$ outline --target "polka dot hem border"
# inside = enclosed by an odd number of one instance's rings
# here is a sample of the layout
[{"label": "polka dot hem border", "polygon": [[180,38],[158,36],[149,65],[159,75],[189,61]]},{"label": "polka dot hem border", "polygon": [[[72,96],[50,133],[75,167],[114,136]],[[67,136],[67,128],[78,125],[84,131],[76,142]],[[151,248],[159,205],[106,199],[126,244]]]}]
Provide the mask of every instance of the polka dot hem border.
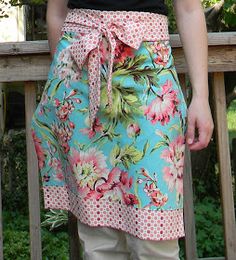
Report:
[{"label": "polka dot hem border", "polygon": [[64,187],[48,187],[43,187],[45,208],[60,209],[71,211],[82,223],[92,226],[100,226],[109,227],[121,230],[142,239],[149,240],[170,240],[179,238],[184,236],[183,209],[173,210],[158,211],[142,209],[139,209],[116,202],[112,202],[106,199],[101,199],[98,201],[90,199],[91,200],[83,200],[68,190]]}]

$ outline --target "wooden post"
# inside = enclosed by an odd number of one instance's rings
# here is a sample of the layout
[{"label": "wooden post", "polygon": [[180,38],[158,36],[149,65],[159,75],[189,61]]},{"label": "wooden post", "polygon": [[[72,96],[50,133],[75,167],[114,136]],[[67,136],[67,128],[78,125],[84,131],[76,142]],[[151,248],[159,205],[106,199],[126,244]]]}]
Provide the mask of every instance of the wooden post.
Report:
[{"label": "wooden post", "polygon": [[[184,211],[185,233],[185,250],[186,260],[193,260],[197,259],[196,237],[195,226],[194,208],[193,203],[193,196],[192,181],[191,160],[191,154],[189,149],[187,145],[186,144],[185,152],[184,173]],[[187,91],[186,87],[185,74],[180,74],[179,77],[180,82],[186,101],[187,99]]]},{"label": "wooden post", "polygon": [[40,211],[39,182],[38,169],[38,165],[33,143],[31,136],[30,127],[32,116],[35,110],[36,104],[36,87],[34,82],[25,82],[25,104],[26,126],[26,133],[27,155],[27,163],[28,185],[29,207],[30,231],[30,242],[31,256],[31,260],[42,260],[41,238],[41,234]]},{"label": "wooden post", "polygon": [[215,124],[217,135],[217,146],[219,165],[220,170],[221,192],[221,198],[223,210],[224,226],[225,245],[226,257],[227,260],[236,260],[236,232],[235,219],[234,204],[232,184],[231,168],[230,157],[229,144],[227,123],[226,110],[226,99],[224,79],[224,72],[214,72],[213,75],[213,92],[214,96],[215,116]]},{"label": "wooden post", "polygon": [[78,235],[77,218],[70,212],[68,212],[68,225],[69,243],[69,259],[72,260],[82,260],[81,256],[80,255],[80,244]]},{"label": "wooden post", "polygon": [[[3,221],[2,216],[2,195],[1,191],[2,192],[1,188],[2,180],[1,182],[2,170],[2,156],[1,147],[0,149],[0,259],[3,259],[3,234],[2,225]],[[2,133],[0,133],[0,138],[2,137]]]}]

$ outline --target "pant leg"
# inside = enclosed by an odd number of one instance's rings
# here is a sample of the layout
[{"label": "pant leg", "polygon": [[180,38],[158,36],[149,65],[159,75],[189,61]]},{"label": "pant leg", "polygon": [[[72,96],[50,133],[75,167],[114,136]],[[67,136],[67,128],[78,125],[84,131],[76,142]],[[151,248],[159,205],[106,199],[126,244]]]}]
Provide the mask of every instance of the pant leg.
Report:
[{"label": "pant leg", "polygon": [[126,236],[127,242],[129,249],[131,252],[131,259],[134,260],[179,260],[179,249],[178,240],[155,241],[147,240],[142,240],[128,234]]},{"label": "pant leg", "polygon": [[130,254],[127,249],[126,239],[124,233],[114,229],[105,227],[91,227],[82,223],[78,221],[78,231],[81,244],[83,251],[83,259],[86,260],[130,260]]}]

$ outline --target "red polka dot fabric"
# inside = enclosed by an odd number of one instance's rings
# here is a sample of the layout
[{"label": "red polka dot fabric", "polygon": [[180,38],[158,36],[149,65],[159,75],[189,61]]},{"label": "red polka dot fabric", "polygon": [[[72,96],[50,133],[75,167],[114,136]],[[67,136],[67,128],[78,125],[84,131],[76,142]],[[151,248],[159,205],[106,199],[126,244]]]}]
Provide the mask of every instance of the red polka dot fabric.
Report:
[{"label": "red polka dot fabric", "polygon": [[167,240],[176,239],[184,236],[183,210],[181,209],[176,210],[156,211],[131,207],[120,203],[110,202],[104,199],[98,201],[90,199],[82,202],[80,197],[75,195],[64,187],[45,187],[43,188],[45,199],[45,208],[50,208],[59,209],[63,208],[70,211],[82,222],[91,226],[104,226],[118,229],[124,231],[141,239],[152,240]]},{"label": "red polka dot fabric", "polygon": [[107,90],[109,105],[111,105],[112,100],[112,96],[111,92],[112,88],[112,69],[116,45],[116,39],[118,39],[127,45],[137,50],[143,41],[148,41],[169,40],[168,25],[168,20],[166,16],[159,14],[146,12],[124,11],[104,11],[84,9],[71,9],[68,14],[62,29],[62,31],[72,31],[77,33],[77,39],[70,47],[71,54],[80,70],[86,61],[88,61],[89,82],[90,114],[90,126],[92,127],[96,117],[96,114],[100,105],[100,55],[99,45],[104,36],[109,44],[110,54],[108,62]]}]

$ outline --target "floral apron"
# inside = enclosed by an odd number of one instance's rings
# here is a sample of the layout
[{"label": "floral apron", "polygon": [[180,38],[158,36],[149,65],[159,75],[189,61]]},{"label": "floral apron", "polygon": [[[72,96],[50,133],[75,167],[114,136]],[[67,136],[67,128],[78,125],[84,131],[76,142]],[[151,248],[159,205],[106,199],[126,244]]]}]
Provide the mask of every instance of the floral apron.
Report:
[{"label": "floral apron", "polygon": [[107,226],[127,232],[141,239],[160,240],[174,239],[184,236],[183,215],[183,176],[185,141],[187,108],[175,68],[169,41],[167,16],[147,12],[105,11],[76,9],[70,10],[63,27],[62,34],[52,61],[47,82],[40,101],[33,116],[31,127],[43,186],[45,207],[48,208],[69,210],[82,222],[91,226]]}]

